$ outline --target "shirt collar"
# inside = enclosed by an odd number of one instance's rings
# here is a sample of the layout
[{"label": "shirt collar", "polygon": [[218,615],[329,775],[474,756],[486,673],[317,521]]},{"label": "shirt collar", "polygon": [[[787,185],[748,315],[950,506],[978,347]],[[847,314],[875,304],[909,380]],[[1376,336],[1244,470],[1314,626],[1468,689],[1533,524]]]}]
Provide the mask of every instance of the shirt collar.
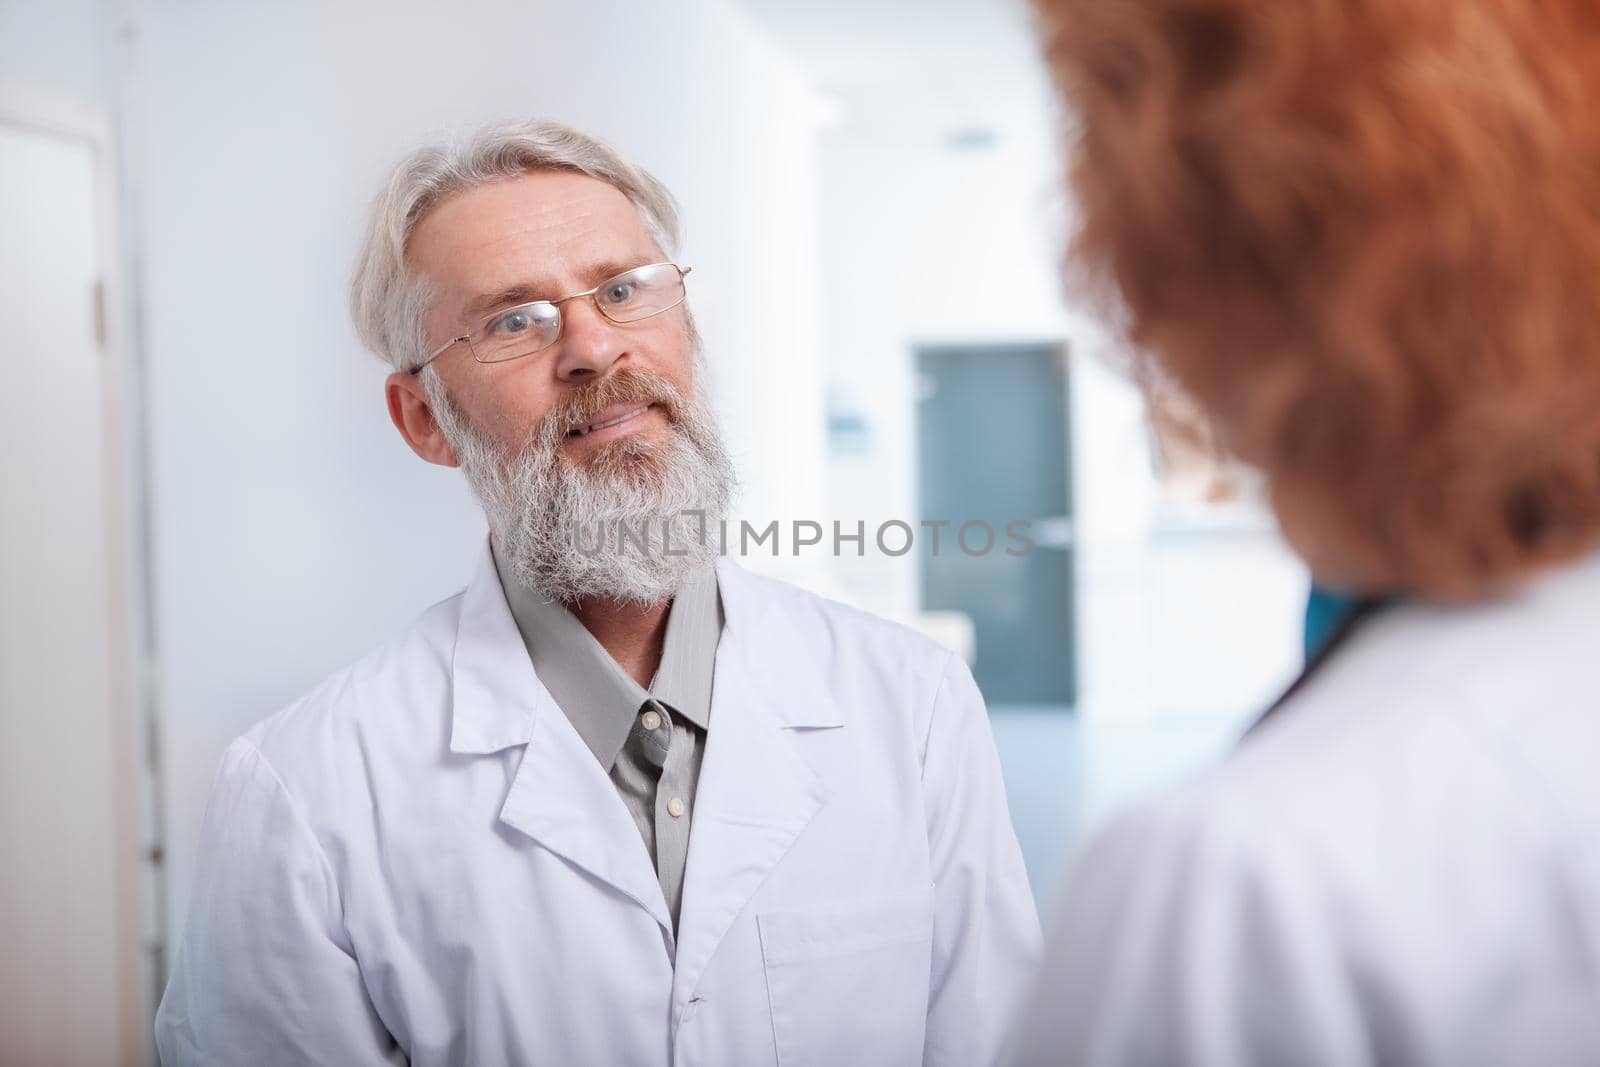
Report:
[{"label": "shirt collar", "polygon": [[708,729],[712,678],[722,619],[715,572],[709,568],[690,575],[680,587],[669,613],[661,661],[653,687],[649,692],[635,682],[566,607],[522,586],[499,561],[496,547],[495,562],[508,605],[538,677],[598,761],[609,773],[620,753],[642,705],[653,697],[702,729]]},{"label": "shirt collar", "polygon": [[669,614],[661,662],[649,694],[703,730],[708,729],[716,651],[723,624],[716,574],[713,569],[707,568],[690,574],[680,587]]}]

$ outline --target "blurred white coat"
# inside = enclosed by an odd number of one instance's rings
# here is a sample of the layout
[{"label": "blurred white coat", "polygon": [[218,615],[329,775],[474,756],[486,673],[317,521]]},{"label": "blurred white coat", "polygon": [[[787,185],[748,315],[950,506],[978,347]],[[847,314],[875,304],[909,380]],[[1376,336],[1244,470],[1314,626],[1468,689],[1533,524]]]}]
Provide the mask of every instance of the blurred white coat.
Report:
[{"label": "blurred white coat", "polygon": [[1188,786],[1140,807],[1116,822],[1081,858],[1051,939],[1041,984],[1015,1052],[1018,1064],[1360,1067],[1378,1065],[1600,1065],[1600,559],[1590,559],[1491,603],[1452,608],[1402,603],[1374,616],[1223,764]]}]

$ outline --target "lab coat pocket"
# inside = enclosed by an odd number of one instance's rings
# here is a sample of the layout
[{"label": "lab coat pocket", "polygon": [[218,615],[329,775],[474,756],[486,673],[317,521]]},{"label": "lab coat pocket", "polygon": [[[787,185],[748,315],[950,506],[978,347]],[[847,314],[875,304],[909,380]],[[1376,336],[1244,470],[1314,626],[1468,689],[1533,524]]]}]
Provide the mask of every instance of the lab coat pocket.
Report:
[{"label": "lab coat pocket", "polygon": [[810,908],[764,912],[757,917],[779,1067],[835,1066],[840,1064],[913,1065],[921,1063],[929,992],[933,915],[932,886],[872,898]]}]

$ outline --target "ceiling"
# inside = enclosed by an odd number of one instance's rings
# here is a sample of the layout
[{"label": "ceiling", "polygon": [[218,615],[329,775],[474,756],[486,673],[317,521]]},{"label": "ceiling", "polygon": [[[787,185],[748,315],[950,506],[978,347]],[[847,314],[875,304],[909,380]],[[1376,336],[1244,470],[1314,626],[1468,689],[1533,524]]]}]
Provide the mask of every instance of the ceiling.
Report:
[{"label": "ceiling", "polygon": [[938,126],[954,137],[1010,127],[1018,121],[1037,123],[1045,84],[1025,0],[734,0],[750,17],[799,63],[818,90],[835,105],[840,123],[877,125],[886,120]]}]

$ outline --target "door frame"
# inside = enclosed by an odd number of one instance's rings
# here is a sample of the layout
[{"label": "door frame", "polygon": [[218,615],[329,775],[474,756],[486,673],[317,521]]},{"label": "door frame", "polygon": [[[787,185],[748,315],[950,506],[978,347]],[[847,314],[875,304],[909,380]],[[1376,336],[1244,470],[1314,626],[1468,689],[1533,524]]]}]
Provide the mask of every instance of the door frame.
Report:
[{"label": "door frame", "polygon": [[[124,1064],[143,1064],[149,1061],[151,1000],[143,964],[151,931],[145,908],[158,902],[147,899],[141,871],[156,852],[155,842],[145,842],[141,814],[154,792],[148,792],[147,725],[139,678],[147,636],[136,606],[138,557],[133,548],[131,518],[142,450],[132,437],[134,382],[131,335],[126,322],[116,144],[113,120],[106,110],[66,93],[0,77],[0,125],[86,147],[91,152],[96,220],[96,268],[100,281],[96,311],[102,359],[99,405],[106,527],[103,539],[106,561],[111,689],[111,722],[107,724],[116,756],[111,786],[117,847],[114,859],[117,924],[118,1035]],[[151,827],[160,830],[152,812]]]}]

